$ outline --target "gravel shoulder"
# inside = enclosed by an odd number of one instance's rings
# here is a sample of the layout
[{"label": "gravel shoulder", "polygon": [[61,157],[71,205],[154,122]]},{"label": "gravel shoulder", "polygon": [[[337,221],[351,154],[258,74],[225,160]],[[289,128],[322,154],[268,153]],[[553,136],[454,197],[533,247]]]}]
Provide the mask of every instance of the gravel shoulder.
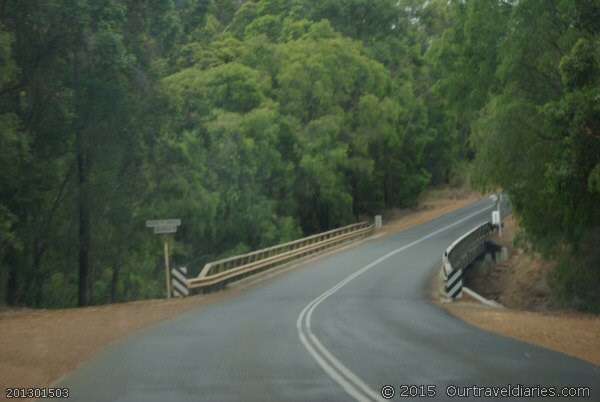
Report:
[{"label": "gravel shoulder", "polygon": [[600,317],[592,315],[568,311],[562,312],[545,313],[507,309],[495,309],[470,301],[463,301],[456,303],[443,305],[445,309],[455,316],[481,329],[537,345],[575,357],[600,366]]},{"label": "gravel shoulder", "polygon": [[[0,311],[0,388],[15,387],[45,387],[53,383],[91,358],[109,344],[120,341],[135,332],[176,316],[191,309],[202,308],[230,297],[234,297],[249,286],[253,286],[258,280],[244,286],[235,286],[223,292],[191,297],[184,299],[152,300],[93,307],[56,310],[6,309]],[[388,235],[431,220],[476,201],[482,197],[478,194],[458,190],[438,189],[427,193],[421,200],[417,208],[391,211],[384,215],[384,226],[379,236]],[[6,397],[3,391],[0,398]],[[265,281],[271,277],[267,275]]]},{"label": "gravel shoulder", "polygon": [[[42,387],[47,386],[92,357],[106,346],[140,329],[173,317],[190,309],[217,302],[224,297],[226,293],[216,293],[205,296],[196,296],[185,299],[151,300],[94,307],[54,310],[39,310],[25,309],[11,310],[0,313],[0,387],[3,391],[8,387]],[[226,292],[229,297],[234,292]]]}]

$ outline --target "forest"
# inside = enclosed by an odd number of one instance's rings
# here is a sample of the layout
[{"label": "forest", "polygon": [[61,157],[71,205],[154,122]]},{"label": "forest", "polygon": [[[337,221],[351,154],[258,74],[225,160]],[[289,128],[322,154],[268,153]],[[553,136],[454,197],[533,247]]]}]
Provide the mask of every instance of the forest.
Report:
[{"label": "forest", "polygon": [[388,209],[414,206],[422,192],[432,186],[470,184],[482,191],[506,191],[522,227],[521,240],[546,257],[560,261],[551,281],[563,303],[582,309],[600,311],[600,1],[594,0],[45,0],[32,1],[0,0],[0,296],[6,305],[50,308],[80,306],[162,297],[164,280],[161,240],[143,225],[147,219],[180,218],[183,223],[174,239],[173,262],[195,273],[207,262],[355,222]]}]

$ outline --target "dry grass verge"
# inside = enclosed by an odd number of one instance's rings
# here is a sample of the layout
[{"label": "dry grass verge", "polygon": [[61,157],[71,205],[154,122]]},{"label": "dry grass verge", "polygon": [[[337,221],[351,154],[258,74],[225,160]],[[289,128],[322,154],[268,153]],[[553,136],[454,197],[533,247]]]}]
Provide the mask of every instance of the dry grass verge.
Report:
[{"label": "dry grass verge", "polygon": [[567,311],[563,312],[545,313],[505,309],[493,309],[477,303],[466,301],[443,305],[451,314],[475,326],[487,331],[496,333],[563,353],[589,362],[600,367],[600,317],[592,315]]},{"label": "dry grass verge", "polygon": [[[77,367],[81,363],[92,357],[105,346],[124,337],[137,330],[169,318],[195,307],[216,302],[224,297],[226,293],[216,293],[211,295],[190,297],[186,299],[152,300],[85,308],[54,310],[42,310],[20,309],[0,313],[0,388],[4,392],[5,387],[41,387],[46,386]],[[227,292],[230,297],[232,292]]]},{"label": "dry grass verge", "polygon": [[520,310],[547,312],[558,309],[552,298],[552,293],[548,281],[549,275],[556,266],[555,262],[542,259],[539,255],[513,247],[513,240],[518,230],[518,223],[511,217],[505,221],[503,237],[494,239],[495,242],[509,248],[509,260],[490,266],[479,264],[472,269],[467,271],[466,280],[468,286],[486,298],[494,300],[507,307]]}]

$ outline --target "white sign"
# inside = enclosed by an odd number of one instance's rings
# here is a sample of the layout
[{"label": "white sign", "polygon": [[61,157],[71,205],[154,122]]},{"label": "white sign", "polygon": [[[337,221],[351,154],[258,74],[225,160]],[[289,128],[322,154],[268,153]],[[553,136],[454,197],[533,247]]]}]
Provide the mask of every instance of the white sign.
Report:
[{"label": "white sign", "polygon": [[163,226],[173,226],[177,227],[181,225],[181,220],[179,219],[167,219],[163,220],[150,220],[146,221],[146,227],[150,228],[154,227]]},{"label": "white sign", "polygon": [[154,229],[154,234],[169,234],[176,233],[177,231],[177,226],[167,225],[159,225],[161,226],[156,226],[152,229]]},{"label": "white sign", "polygon": [[498,226],[501,224],[500,216],[500,212],[496,210],[497,211],[492,211],[492,224]]}]

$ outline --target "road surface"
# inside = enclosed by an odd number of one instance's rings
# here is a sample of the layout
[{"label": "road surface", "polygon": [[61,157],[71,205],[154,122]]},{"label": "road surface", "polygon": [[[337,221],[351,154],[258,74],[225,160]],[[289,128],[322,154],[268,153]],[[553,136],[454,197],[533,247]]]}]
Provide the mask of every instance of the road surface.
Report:
[{"label": "road surface", "polygon": [[[600,368],[558,353],[479,330],[454,318],[429,301],[428,287],[432,276],[438,271],[442,252],[453,240],[489,217],[493,204],[492,200],[483,200],[468,207],[392,236],[367,240],[358,245],[318,259],[246,290],[236,297],[180,316],[140,332],[108,348],[93,360],[62,380],[59,385],[70,387],[72,401],[93,402],[97,401],[150,402],[185,401],[365,401],[384,400],[379,394],[383,385],[393,385],[397,391],[393,400],[411,400],[399,396],[403,385],[423,385],[419,392],[436,391],[436,400],[463,400],[446,395],[447,385],[490,385],[592,386],[591,400],[600,401]],[[506,398],[502,400],[541,400]]]}]

